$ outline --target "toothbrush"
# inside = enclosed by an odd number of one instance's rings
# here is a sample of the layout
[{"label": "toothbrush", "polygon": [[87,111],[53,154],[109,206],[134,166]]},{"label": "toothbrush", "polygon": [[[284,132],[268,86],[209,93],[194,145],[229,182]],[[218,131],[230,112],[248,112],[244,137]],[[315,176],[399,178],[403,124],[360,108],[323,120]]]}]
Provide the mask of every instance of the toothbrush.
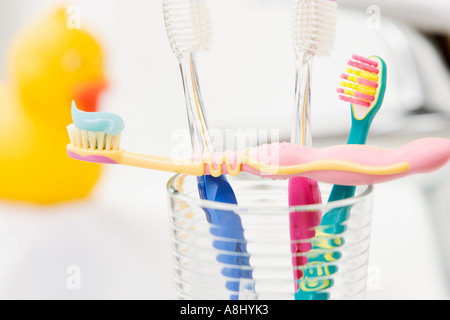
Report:
[{"label": "toothbrush", "polygon": [[[209,134],[203,101],[200,89],[196,60],[196,52],[209,50],[212,40],[211,21],[207,0],[163,0],[163,7],[166,30],[170,45],[178,61],[182,76],[193,152],[200,154],[214,152],[214,148]],[[244,232],[240,217],[233,212],[208,209],[206,213],[208,221],[211,225],[211,233],[218,237],[233,239],[233,241],[214,241],[213,246],[220,250],[235,252],[234,255],[221,254],[216,258],[223,263],[239,266],[238,268],[227,267],[222,270],[224,276],[235,279],[228,281],[226,285],[227,289],[233,292],[230,299],[234,300],[239,298],[240,278],[251,279],[252,275],[249,263],[249,259],[246,255],[246,243],[244,237]],[[226,177],[222,175],[215,177],[206,175],[198,177],[199,196],[203,199],[219,202],[237,204],[236,197]],[[245,289],[252,291],[248,284]]]},{"label": "toothbrush", "polygon": [[434,137],[418,139],[396,148],[386,149],[368,145],[339,145],[321,149],[298,146],[287,142],[267,144],[254,148],[247,148],[247,150],[219,152],[212,154],[200,154],[188,159],[180,159],[163,156],[151,155],[129,152],[120,148],[121,125],[123,121],[117,115],[104,112],[85,112],[78,110],[73,106],[72,112],[76,111],[77,115],[72,115],[74,122],[67,127],[70,140],[67,151],[71,158],[83,161],[106,164],[119,164],[155,170],[198,176],[209,175],[216,177],[225,174],[236,176],[243,172],[269,179],[287,179],[300,176],[327,183],[347,186],[379,184],[415,174],[431,172],[439,169],[450,160],[450,139]]},{"label": "toothbrush", "polygon": [[[291,136],[291,143],[303,146],[312,146],[311,123],[311,78],[313,61],[315,56],[329,55],[334,43],[337,15],[337,5],[335,1],[325,0],[293,0],[294,9],[293,26],[293,45],[296,56],[296,81],[294,111],[295,109],[294,124]],[[298,267],[307,263],[307,257],[303,254],[311,249],[311,243],[301,241],[315,236],[315,228],[320,222],[322,212],[316,211],[290,212],[290,228],[292,263],[294,271],[295,292],[298,288],[298,279],[302,278],[304,272]],[[297,177],[289,180],[288,189],[290,207],[322,203],[321,194],[317,181],[302,177]]]},{"label": "toothbrush", "polygon": [[[349,145],[362,145],[366,144],[368,133],[371,125],[375,117],[382,105],[386,89],[387,77],[387,71],[385,62],[381,58],[374,56],[367,58],[354,54],[347,64],[346,72],[341,75],[341,88],[337,89],[340,99],[351,104],[352,125],[347,143]],[[320,225],[324,228],[318,234],[319,237],[321,233],[334,235],[343,233],[346,228],[343,224],[349,217],[351,208],[347,207],[334,209],[325,214]],[[354,196],[356,190],[355,186],[334,185],[327,202],[336,201],[346,199]],[[324,292],[318,293],[319,290],[308,288],[308,290],[299,292],[298,297],[304,299],[328,299],[328,294]],[[334,247],[340,247],[343,243],[343,239],[339,238],[329,242],[323,241],[317,241],[313,249],[330,249]],[[325,255],[319,255],[311,259],[315,262],[327,262],[339,259],[341,254],[337,253],[330,257],[326,258]],[[328,271],[331,274],[337,272],[336,268],[332,266]],[[322,286],[322,290],[332,285],[332,281],[328,279],[328,286]]]},{"label": "toothbrush", "polygon": [[[362,145],[366,144],[369,130],[371,125],[383,102],[385,94],[387,81],[387,70],[385,62],[380,57],[374,56],[367,58],[354,54],[348,62],[348,66],[345,73],[341,75],[342,80],[341,83],[342,88],[338,88],[339,98],[344,101],[351,103],[352,126],[347,143],[349,145]],[[334,185],[328,200],[328,202],[340,200],[354,196],[356,187],[352,186],[344,186]],[[324,216],[323,225],[327,225],[336,224],[336,217],[338,217],[338,222],[346,217],[345,213],[342,216],[332,211]],[[343,231],[343,227],[338,225],[330,229],[325,229],[325,232],[339,233]]]},{"label": "toothbrush", "polygon": [[[345,73],[341,75],[342,80],[341,83],[342,88],[338,88],[339,98],[344,101],[351,103],[352,126],[347,143],[349,145],[362,145],[366,144],[368,133],[371,125],[383,102],[386,89],[387,77],[387,70],[385,62],[381,58],[374,56],[367,58],[354,54],[348,62],[348,66]],[[322,225],[335,225],[331,228],[325,229],[324,232],[336,234],[340,233],[344,231],[343,226],[336,225],[336,221],[339,223],[345,221],[346,214],[341,215],[337,212],[332,211],[323,217]],[[346,186],[334,185],[328,200],[328,202],[340,200],[354,196],[356,187],[352,186]]]}]

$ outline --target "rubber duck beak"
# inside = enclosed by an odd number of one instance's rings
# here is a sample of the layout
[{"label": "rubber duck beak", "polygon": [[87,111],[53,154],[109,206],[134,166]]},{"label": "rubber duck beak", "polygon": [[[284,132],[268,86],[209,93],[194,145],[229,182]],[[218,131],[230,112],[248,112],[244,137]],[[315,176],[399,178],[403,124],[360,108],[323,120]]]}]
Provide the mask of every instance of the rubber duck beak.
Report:
[{"label": "rubber duck beak", "polygon": [[96,82],[91,82],[77,85],[75,92],[75,99],[77,102],[78,109],[87,112],[98,112],[98,100],[101,93],[106,89],[108,85],[105,81],[98,81]]}]

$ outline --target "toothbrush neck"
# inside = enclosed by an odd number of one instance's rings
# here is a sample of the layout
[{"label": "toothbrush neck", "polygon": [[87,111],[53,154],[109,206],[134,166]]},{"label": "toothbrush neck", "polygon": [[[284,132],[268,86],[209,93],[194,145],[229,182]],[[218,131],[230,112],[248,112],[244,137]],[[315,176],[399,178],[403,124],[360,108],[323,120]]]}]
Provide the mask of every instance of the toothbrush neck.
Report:
[{"label": "toothbrush neck", "polygon": [[302,57],[298,56],[297,63],[295,95],[294,112],[294,126],[291,137],[291,142],[298,145],[305,146],[312,146],[311,121],[311,79],[313,59],[315,57],[305,52]]},{"label": "toothbrush neck", "polygon": [[371,123],[371,121],[363,120],[359,120],[353,119],[352,124],[351,132],[350,133],[347,144],[366,144],[368,133]]},{"label": "toothbrush neck", "polygon": [[202,96],[200,89],[197,71],[195,55],[193,52],[182,56],[179,60],[179,64],[182,75],[186,103],[186,107],[192,146],[194,153],[201,153],[214,151],[209,133]]}]

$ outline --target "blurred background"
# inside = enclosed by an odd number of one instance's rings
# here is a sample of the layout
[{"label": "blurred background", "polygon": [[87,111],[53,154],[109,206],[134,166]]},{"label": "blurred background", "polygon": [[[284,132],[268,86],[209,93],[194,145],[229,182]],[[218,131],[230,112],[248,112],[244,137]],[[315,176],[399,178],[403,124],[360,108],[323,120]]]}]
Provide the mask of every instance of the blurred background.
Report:
[{"label": "blurred background", "polygon": [[[172,299],[169,242],[165,185],[171,174],[117,166],[105,167],[88,196],[45,204],[0,198],[0,299]],[[385,102],[372,127],[368,143],[384,147],[394,147],[420,137],[435,136],[450,138],[450,23],[450,2],[443,0],[340,0],[336,45],[332,56],[316,59],[313,78],[313,139],[317,147],[345,143],[350,127],[349,106],[338,101],[335,91],[339,76],[351,54],[378,55],[386,60],[389,72]],[[58,6],[63,6],[73,27],[85,30],[97,39],[104,53],[104,70],[108,85],[98,101],[99,110],[120,113],[126,124],[122,145],[132,151],[170,155],[175,147],[188,142],[184,100],[178,66],[166,38],[161,0],[99,0],[63,2],[47,0],[0,0],[0,81],[6,88],[13,77],[9,71],[8,51],[22,29],[26,29],[30,21],[44,16]],[[294,57],[290,37],[291,0],[210,0],[215,35],[212,50],[199,56],[200,75],[210,126],[221,133],[251,130],[276,130],[281,140],[289,140],[294,90]],[[367,299],[450,299],[450,167],[446,166],[433,174],[412,177],[376,186],[372,241]],[[0,110],[10,108],[0,96]],[[74,269],[80,276],[73,287]],[[49,31],[43,27],[42,38]]]}]

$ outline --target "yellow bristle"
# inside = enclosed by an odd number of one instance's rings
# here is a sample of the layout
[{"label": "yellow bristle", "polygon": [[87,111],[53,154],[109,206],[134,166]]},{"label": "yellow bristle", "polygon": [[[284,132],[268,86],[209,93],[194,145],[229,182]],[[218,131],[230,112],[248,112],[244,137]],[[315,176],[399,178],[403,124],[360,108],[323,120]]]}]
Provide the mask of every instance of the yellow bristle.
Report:
[{"label": "yellow bristle", "polygon": [[365,94],[373,96],[377,95],[376,94],[376,89],[374,88],[363,85],[351,83],[352,82],[341,81],[341,83],[340,83],[342,87],[353,89]]},{"label": "yellow bristle", "polygon": [[354,90],[352,90],[344,89],[344,94],[352,96],[354,96]]},{"label": "yellow bristle", "polygon": [[357,76],[348,75],[348,80],[353,82],[358,83],[358,81],[359,77]]},{"label": "yellow bristle", "polygon": [[356,84],[345,81],[341,81],[340,84],[342,87],[356,89],[357,84],[356,86]]},{"label": "yellow bristle", "polygon": [[377,89],[368,86],[362,85],[358,85],[358,89],[356,89],[362,93],[373,96],[375,96],[377,91],[375,90]]},{"label": "yellow bristle", "polygon": [[347,73],[356,75],[357,76],[362,77],[366,79],[371,81],[378,82],[379,78],[375,73],[368,72],[363,70],[358,70],[351,68],[347,67],[346,70]]}]

